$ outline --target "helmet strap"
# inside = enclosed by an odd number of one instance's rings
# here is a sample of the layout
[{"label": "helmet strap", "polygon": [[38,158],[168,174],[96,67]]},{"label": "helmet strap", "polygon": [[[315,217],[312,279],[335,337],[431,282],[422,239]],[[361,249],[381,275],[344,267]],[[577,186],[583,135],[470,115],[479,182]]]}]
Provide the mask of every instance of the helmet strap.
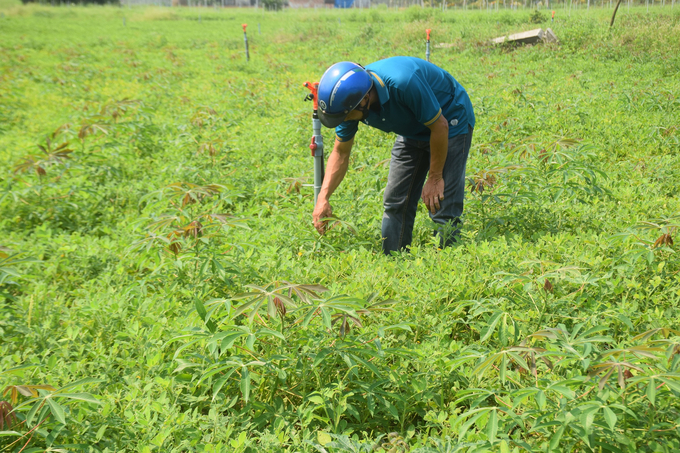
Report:
[{"label": "helmet strap", "polygon": [[[361,103],[354,109],[362,113],[362,120],[367,118],[368,116],[370,100],[370,96],[368,102],[364,105],[362,107]],[[363,98],[362,101],[363,103]]]}]

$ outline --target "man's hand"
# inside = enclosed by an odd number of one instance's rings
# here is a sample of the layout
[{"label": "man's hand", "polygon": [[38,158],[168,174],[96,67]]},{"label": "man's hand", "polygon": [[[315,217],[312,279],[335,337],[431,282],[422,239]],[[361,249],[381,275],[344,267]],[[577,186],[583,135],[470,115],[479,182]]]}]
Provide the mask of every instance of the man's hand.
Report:
[{"label": "man's hand", "polygon": [[321,221],[321,219],[328,218],[332,216],[332,208],[329,202],[319,197],[317,203],[313,212],[313,222],[314,226],[320,235],[326,234],[327,227],[328,221]]},{"label": "man's hand", "polygon": [[422,199],[431,214],[435,214],[440,208],[440,201],[444,199],[444,189],[445,185],[442,176],[436,177],[430,176],[423,187],[422,194]]}]

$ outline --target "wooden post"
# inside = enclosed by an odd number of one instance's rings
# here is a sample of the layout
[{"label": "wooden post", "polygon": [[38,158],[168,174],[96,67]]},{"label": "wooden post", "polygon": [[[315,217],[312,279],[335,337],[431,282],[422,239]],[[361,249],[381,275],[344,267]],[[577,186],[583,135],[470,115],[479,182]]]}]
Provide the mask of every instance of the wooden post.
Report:
[{"label": "wooden post", "polygon": [[617,11],[621,2],[621,0],[618,0],[612,16],[610,23],[610,28],[613,26]]}]

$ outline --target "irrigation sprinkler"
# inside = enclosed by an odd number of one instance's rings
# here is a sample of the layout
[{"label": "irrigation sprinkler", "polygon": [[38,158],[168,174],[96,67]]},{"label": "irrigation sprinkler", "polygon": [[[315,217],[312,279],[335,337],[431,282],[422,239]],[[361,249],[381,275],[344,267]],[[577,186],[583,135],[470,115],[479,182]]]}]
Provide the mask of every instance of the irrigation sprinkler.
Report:
[{"label": "irrigation sprinkler", "polygon": [[426,29],[427,38],[426,43],[426,61],[430,62],[430,35],[431,29]]},{"label": "irrigation sprinkler", "polygon": [[242,24],[243,31],[244,37],[245,49],[246,61],[249,61],[249,49],[247,35],[246,30],[247,24]]},{"label": "irrigation sprinkler", "polygon": [[308,88],[310,92],[305,98],[306,101],[313,101],[313,106],[312,123],[313,133],[309,147],[314,158],[314,205],[316,205],[317,199],[324,179],[325,167],[323,153],[323,138],[321,132],[321,123],[318,117],[318,82],[313,83],[305,82],[304,87]]}]

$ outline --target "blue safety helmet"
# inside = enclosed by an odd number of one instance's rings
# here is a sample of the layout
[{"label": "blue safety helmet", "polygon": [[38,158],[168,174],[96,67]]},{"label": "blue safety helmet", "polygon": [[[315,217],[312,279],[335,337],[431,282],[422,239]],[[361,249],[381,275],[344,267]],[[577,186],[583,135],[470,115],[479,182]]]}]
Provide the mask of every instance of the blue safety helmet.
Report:
[{"label": "blue safety helmet", "polygon": [[358,106],[364,97],[371,90],[373,83],[372,78],[362,66],[351,62],[340,62],[329,67],[322,77],[318,89],[318,115],[321,122],[324,126],[331,128],[335,127],[342,123],[347,115]]}]

